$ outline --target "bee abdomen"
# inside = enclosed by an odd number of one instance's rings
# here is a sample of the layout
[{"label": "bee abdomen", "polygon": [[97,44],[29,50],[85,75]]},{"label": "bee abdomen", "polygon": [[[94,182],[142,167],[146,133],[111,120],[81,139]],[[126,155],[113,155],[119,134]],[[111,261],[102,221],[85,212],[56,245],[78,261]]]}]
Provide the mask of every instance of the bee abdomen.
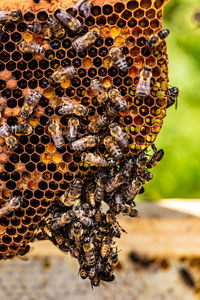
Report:
[{"label": "bee abdomen", "polygon": [[164,38],[165,40],[166,36],[167,38],[170,33],[169,29],[164,29],[158,32],[158,36],[161,37],[159,38],[163,40]]},{"label": "bee abdomen", "polygon": [[85,256],[86,262],[88,266],[94,266],[96,262],[96,260],[95,255],[93,250],[87,252],[85,252]]},{"label": "bee abdomen", "polygon": [[126,60],[124,59],[126,58],[122,58],[122,59],[116,61],[115,63],[116,65],[121,71],[126,72],[128,67],[127,64]]}]

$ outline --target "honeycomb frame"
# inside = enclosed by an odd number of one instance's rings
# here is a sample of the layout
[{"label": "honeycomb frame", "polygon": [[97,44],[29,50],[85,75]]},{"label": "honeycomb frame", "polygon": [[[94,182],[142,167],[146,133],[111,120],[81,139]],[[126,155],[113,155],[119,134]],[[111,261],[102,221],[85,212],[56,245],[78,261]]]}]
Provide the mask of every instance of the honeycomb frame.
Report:
[{"label": "honeycomb frame", "polygon": [[[87,134],[87,126],[94,116],[102,113],[102,108],[92,93],[89,84],[90,79],[100,77],[105,88],[113,86],[118,88],[127,101],[128,108],[125,113],[120,113],[117,120],[129,137],[129,150],[124,153],[127,158],[129,154],[137,156],[140,152],[146,150],[155,140],[161,129],[166,112],[168,88],[168,60],[165,41],[161,46],[150,53],[146,46],[146,40],[148,36],[162,29],[162,17],[164,4],[168,1],[160,0],[140,0],[135,1],[94,1],[91,16],[85,19],[79,16],[86,30],[97,26],[101,28],[101,38],[84,54],[79,54],[70,46],[75,36],[70,30],[64,40],[52,40],[43,60],[29,55],[24,55],[16,50],[16,45],[24,38],[27,31],[27,24],[34,22],[33,16],[43,23],[47,18],[47,12],[54,15],[55,11],[61,7],[68,11],[73,5],[67,2],[49,4],[42,2],[38,4],[19,2],[18,8],[22,9],[24,20],[16,24],[10,22],[6,26],[6,31],[0,44],[0,91],[1,97],[6,97],[7,103],[1,123],[7,122],[11,126],[20,121],[20,110],[23,104],[24,94],[27,87],[33,90],[40,88],[43,92],[43,96],[34,114],[30,119],[30,123],[34,130],[30,136],[18,135],[19,147],[14,151],[8,150],[5,145],[4,140],[0,139],[1,150],[0,157],[0,164],[1,193],[0,208],[8,200],[11,193],[22,196],[24,200],[22,207],[6,216],[0,218],[0,259],[6,259],[18,255],[34,237],[34,233],[38,227],[42,217],[48,209],[64,192],[69,186],[73,179],[79,176],[84,179],[92,179],[98,168],[83,165],[80,161],[80,155],[71,150],[66,140],[66,148],[64,152],[56,150],[47,131],[46,125],[50,117],[59,120],[56,109],[58,97],[66,96],[78,100],[84,105],[89,107],[89,117],[81,119],[81,127],[79,131],[79,138]],[[60,66],[64,67],[72,64],[76,67],[78,76],[72,79],[71,87],[62,87],[58,85],[54,87],[48,86],[48,79],[51,73]],[[153,74],[151,85],[151,95],[144,98],[137,96],[135,91],[139,78],[139,72],[145,64],[153,68]],[[123,49],[128,65],[128,74],[122,74],[115,66],[111,65],[108,52],[113,44]],[[11,79],[7,81],[2,78],[5,70],[12,73]],[[67,125],[67,117],[61,117],[61,123],[63,128]],[[16,5],[16,1],[11,0],[9,6],[13,9]],[[99,147],[99,153],[105,153],[104,147]],[[1,11],[6,7],[6,1],[3,1]]]}]

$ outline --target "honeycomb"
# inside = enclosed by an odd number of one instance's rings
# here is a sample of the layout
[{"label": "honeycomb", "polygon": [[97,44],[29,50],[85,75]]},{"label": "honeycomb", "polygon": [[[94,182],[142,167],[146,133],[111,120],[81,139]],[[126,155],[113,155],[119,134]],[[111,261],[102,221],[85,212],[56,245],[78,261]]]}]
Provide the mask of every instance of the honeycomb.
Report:
[{"label": "honeycomb", "polygon": [[[75,179],[80,178],[85,182],[92,179],[97,171],[98,167],[86,165],[82,162],[80,153],[72,150],[68,141],[64,136],[66,146],[61,149],[56,149],[47,128],[48,120],[57,120],[64,131],[68,122],[69,116],[59,116],[58,107],[61,96],[76,100],[88,108],[89,112],[86,117],[80,117],[80,126],[78,132],[78,139],[88,135],[88,126],[90,122],[103,114],[104,108],[92,92],[90,85],[91,79],[98,78],[106,89],[116,87],[127,102],[127,108],[125,112],[120,112],[115,119],[126,133],[129,141],[129,147],[123,153],[123,159],[132,156],[136,157],[154,143],[157,136],[161,129],[166,112],[168,89],[168,60],[165,40],[160,46],[150,50],[147,46],[147,40],[150,35],[162,29],[162,20],[164,0],[132,0],[121,2],[93,2],[90,16],[85,18],[72,9],[72,4],[60,5],[68,12],[79,19],[83,26],[82,35],[92,28],[100,27],[100,36],[90,48],[78,53],[71,45],[76,36],[70,29],[66,29],[65,37],[61,39],[54,38],[49,41],[43,56],[29,54],[18,51],[17,45],[23,40],[42,43],[42,37],[28,31],[27,26],[36,21],[44,25],[50,15],[55,17],[59,7],[59,3],[51,4],[34,4],[33,9],[24,6],[22,10],[23,18],[21,22],[10,22],[6,24],[4,33],[0,43],[0,95],[5,103],[5,108],[1,121],[1,125],[6,122],[10,126],[18,124],[22,120],[20,112],[24,102],[25,93],[28,89],[41,91],[42,95],[39,104],[29,120],[33,130],[32,135],[17,134],[18,146],[14,151],[8,149],[3,139],[0,139],[0,166],[1,194],[0,207],[3,207],[11,195],[23,197],[23,203],[19,209],[0,218],[0,259],[11,258],[21,253],[32,240],[42,218],[53,204],[57,202]],[[151,94],[143,98],[136,94],[136,87],[139,81],[140,71],[145,66],[152,67]],[[74,66],[77,72],[76,76],[59,84],[52,84],[49,79],[53,72],[61,67]],[[108,52],[113,45],[121,48],[128,64],[128,72],[122,72],[113,64]],[[101,155],[106,155],[106,150],[103,144],[103,139],[109,130],[105,130],[101,136],[101,141],[98,145],[96,151]]]}]

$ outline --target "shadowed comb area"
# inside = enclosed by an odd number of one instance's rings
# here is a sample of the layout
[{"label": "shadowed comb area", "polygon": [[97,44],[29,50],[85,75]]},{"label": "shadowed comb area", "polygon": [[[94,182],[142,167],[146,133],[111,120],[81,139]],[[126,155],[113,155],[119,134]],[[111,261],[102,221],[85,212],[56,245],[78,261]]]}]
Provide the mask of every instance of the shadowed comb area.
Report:
[{"label": "shadowed comb area", "polygon": [[[87,265],[86,273],[92,281],[92,285],[97,285],[98,281],[95,276],[107,281],[113,279],[112,271],[108,268],[107,251],[114,255],[112,239],[119,236],[121,230],[115,216],[121,212],[126,213],[133,203],[127,184],[135,180],[134,184],[135,197],[145,183],[151,179],[146,169],[155,165],[150,160],[155,158],[144,153],[154,142],[161,129],[166,112],[168,89],[168,59],[164,40],[156,47],[149,47],[147,41],[150,36],[162,29],[162,17],[164,0],[139,0],[137,1],[111,2],[95,1],[91,9],[91,15],[85,18],[66,3],[60,3],[60,7],[79,20],[82,25],[82,31],[76,34],[66,26],[63,26],[62,37],[57,37],[56,33],[44,41],[42,32],[34,33],[28,29],[28,25],[35,23],[43,28],[47,25],[50,16],[56,20],[59,4],[42,4],[34,4],[33,9],[26,5],[22,9],[22,19],[17,22],[6,22],[4,32],[0,44],[0,96],[5,100],[1,104],[1,126],[7,121],[18,143],[14,150],[8,149],[4,139],[0,137],[0,188],[1,194],[0,209],[8,203],[10,198],[20,196],[23,200],[21,206],[5,215],[0,215],[0,259],[7,259],[23,253],[29,242],[35,239],[50,239],[63,250],[78,258],[81,268],[85,268],[84,259]],[[90,86],[92,79],[98,79],[106,92],[115,87],[125,100],[125,109],[118,110],[109,123],[117,123],[123,131],[126,145],[128,138],[128,147],[120,148],[122,158],[116,160],[113,165],[109,163],[112,150],[104,145],[104,138],[111,135],[111,129],[106,122],[96,134],[89,129],[89,124],[106,114],[109,109],[113,109],[113,102],[101,102]],[[83,151],[74,151],[69,138],[67,138],[67,125],[71,116],[76,118],[73,124],[77,124],[77,140],[91,135],[96,137],[95,146]],[[15,132],[15,126],[24,122],[21,112],[28,95],[37,90],[40,94],[39,102],[35,106],[27,121],[31,129],[29,134]],[[150,82],[151,89],[150,94],[143,97],[136,93],[136,88],[139,82],[141,71],[145,66],[150,67],[152,74]],[[63,205],[62,198],[74,183],[79,178],[84,188],[76,198],[79,202],[75,208]],[[93,29],[100,31],[97,39],[86,49],[78,53],[73,46],[73,41]],[[96,191],[102,184],[106,186],[105,202],[110,206],[109,216],[100,212],[101,202],[93,205],[91,191]],[[62,101],[63,97],[72,100],[86,111],[85,115],[59,113],[59,108],[67,103]],[[75,68],[75,76],[57,83],[51,80],[53,72],[70,66]],[[111,60],[110,51],[114,46],[120,49],[126,61],[127,70],[121,71],[118,64]],[[52,121],[57,124],[64,138],[64,145],[56,148],[49,129]],[[42,53],[37,55],[20,51],[18,45],[23,41],[40,44]],[[66,226],[61,225],[61,230],[51,233],[56,213],[59,218],[70,211],[72,215]],[[114,206],[114,200],[120,186],[131,202],[123,199],[124,211],[118,211]],[[104,168],[84,161],[83,157],[92,157],[81,152],[91,152],[103,158]],[[91,264],[92,254],[97,262],[97,256],[103,257],[102,266],[98,265],[100,275],[93,275],[91,268],[97,268],[97,263]],[[125,163],[132,158],[133,164],[130,173],[125,175],[126,180],[120,179]],[[92,237],[93,250],[85,251],[87,235]],[[113,178],[119,181],[117,186],[110,192],[109,181]],[[15,84],[7,86],[6,70],[12,74],[11,79]],[[107,170],[107,179],[99,180],[102,170]],[[73,233],[80,224],[83,231],[80,236]],[[146,158],[146,165],[140,164],[141,154]],[[74,222],[78,223],[74,230]],[[67,241],[62,241],[66,235]],[[87,200],[90,207],[86,206]],[[96,228],[94,233],[91,228]],[[110,230],[111,236],[107,236]]]}]

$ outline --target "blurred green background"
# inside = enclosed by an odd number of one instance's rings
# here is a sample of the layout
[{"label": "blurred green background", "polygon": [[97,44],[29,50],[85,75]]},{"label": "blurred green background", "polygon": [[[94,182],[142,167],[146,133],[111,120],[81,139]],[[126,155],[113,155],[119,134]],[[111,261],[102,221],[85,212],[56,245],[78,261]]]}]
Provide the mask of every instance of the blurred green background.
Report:
[{"label": "blurred green background", "polygon": [[170,28],[171,34],[167,39],[169,60],[169,81],[171,86],[177,86],[180,90],[180,96],[178,100],[178,110],[173,106],[168,109],[162,130],[157,139],[155,144],[158,149],[163,148],[166,154],[163,159],[152,172],[155,178],[145,186],[145,193],[140,196],[141,199],[150,201],[162,198],[200,198],[200,151],[199,147],[200,143],[200,23],[195,22],[194,17],[194,13],[200,10],[200,0],[171,0],[166,6],[164,12],[164,21],[163,28]]}]

